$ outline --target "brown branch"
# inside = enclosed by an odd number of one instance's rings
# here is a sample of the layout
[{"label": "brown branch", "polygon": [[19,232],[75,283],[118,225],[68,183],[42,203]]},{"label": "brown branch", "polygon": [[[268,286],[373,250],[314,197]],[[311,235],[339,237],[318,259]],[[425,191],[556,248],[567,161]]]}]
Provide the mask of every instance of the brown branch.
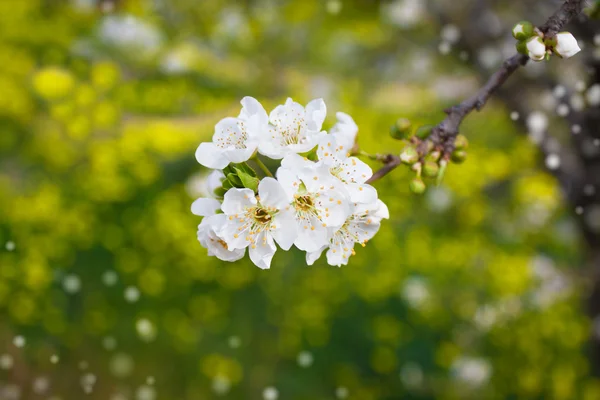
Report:
[{"label": "brown branch", "polygon": [[[481,110],[495,91],[520,67],[528,63],[529,57],[521,54],[517,54],[504,61],[502,65],[473,96],[460,103],[445,110],[447,117],[433,129],[428,141],[432,143],[434,147],[442,152],[444,158],[448,160],[454,149],[454,142],[462,122],[473,110]],[[572,19],[582,12],[585,0],[565,0],[561,7],[550,17],[546,23],[538,28],[548,36],[553,36],[557,33]],[[373,182],[387,174],[401,164],[398,157],[393,155],[387,155],[384,159],[384,166],[374,174],[368,182]],[[422,151],[428,147],[425,140],[418,149],[421,154],[426,153]]]},{"label": "brown branch", "polygon": [[384,166],[375,172],[366,182],[370,184],[375,181],[380,179],[396,168],[397,166],[401,165],[401,161],[399,157],[395,155],[389,154],[381,158],[381,160],[384,164]]}]

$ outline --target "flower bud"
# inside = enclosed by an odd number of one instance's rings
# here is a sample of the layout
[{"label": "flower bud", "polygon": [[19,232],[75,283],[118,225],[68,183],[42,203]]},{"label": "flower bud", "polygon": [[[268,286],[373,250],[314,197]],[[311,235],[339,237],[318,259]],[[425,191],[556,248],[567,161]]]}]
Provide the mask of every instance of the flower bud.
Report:
[{"label": "flower bud", "polygon": [[415,136],[416,136],[421,139],[425,139],[430,136],[431,133],[434,127],[433,125],[424,125],[419,127],[416,131]]},{"label": "flower bud", "polygon": [[521,54],[528,55],[527,45],[526,40],[521,40],[523,41],[518,41],[516,44],[516,48],[517,52]]},{"label": "flower bud", "polygon": [[468,140],[464,135],[460,134],[456,136],[454,146],[455,144],[455,149],[459,150],[463,150],[468,148]]},{"label": "flower bud", "polygon": [[411,165],[415,163],[419,160],[419,155],[415,147],[414,147],[410,145],[404,148],[400,154],[399,158],[400,156],[401,161],[407,164]]},{"label": "flower bud", "polygon": [[534,34],[534,27],[532,23],[528,21],[521,21],[514,26],[512,30],[512,34],[514,38],[520,41],[526,39],[530,37]]},{"label": "flower bud", "polygon": [[459,164],[465,161],[467,156],[467,152],[463,150],[456,150],[451,154],[451,158],[452,162]]},{"label": "flower bud", "polygon": [[571,33],[567,32],[560,32],[555,36],[556,44],[553,49],[556,54],[563,58],[569,58],[581,51],[581,50],[575,37]]},{"label": "flower bud", "polygon": [[390,134],[392,138],[400,140],[408,138],[410,136],[412,125],[410,120],[406,118],[399,118],[394,125],[390,126]]},{"label": "flower bud", "polygon": [[429,161],[424,164],[422,172],[425,177],[434,178],[438,175],[439,171],[439,165],[435,162]]},{"label": "flower bud", "polygon": [[419,178],[415,178],[410,181],[409,186],[410,191],[414,193],[415,194],[421,194],[425,192],[426,188],[426,186],[424,182]]},{"label": "flower bud", "polygon": [[441,152],[438,150],[434,151],[431,151],[425,158],[426,162],[427,161],[437,162],[440,158],[441,156]]},{"label": "flower bud", "polygon": [[526,45],[528,55],[532,60],[536,61],[540,61],[544,59],[546,55],[546,47],[542,39],[538,36],[534,36],[527,40]]}]

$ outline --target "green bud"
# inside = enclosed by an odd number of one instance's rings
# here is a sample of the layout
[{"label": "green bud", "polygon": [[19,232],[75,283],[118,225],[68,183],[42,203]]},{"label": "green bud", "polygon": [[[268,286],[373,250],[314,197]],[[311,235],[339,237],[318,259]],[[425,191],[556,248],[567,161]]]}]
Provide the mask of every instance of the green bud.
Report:
[{"label": "green bud", "polygon": [[422,172],[425,177],[434,178],[438,175],[439,171],[439,167],[437,163],[429,161],[424,164]]},{"label": "green bud", "polygon": [[516,49],[518,53],[526,55],[528,54],[527,43],[526,39],[521,41],[518,41],[516,44]]},{"label": "green bud", "polygon": [[410,191],[414,193],[415,194],[421,194],[425,192],[426,188],[426,186],[424,182],[419,178],[415,178],[410,181],[409,186]]},{"label": "green bud", "polygon": [[399,118],[394,125],[390,126],[390,134],[392,138],[400,140],[410,137],[412,125],[410,120],[406,118]]},{"label": "green bud", "polygon": [[431,132],[436,127],[432,125],[423,125],[416,129],[415,136],[416,136],[421,139],[425,139],[430,136]]},{"label": "green bud", "polygon": [[452,162],[459,164],[465,161],[467,156],[467,152],[463,150],[456,150],[451,154],[451,158]]},{"label": "green bud", "polygon": [[415,147],[408,145],[402,151],[399,156],[402,162],[406,164],[411,165],[415,163],[419,160],[419,155]]},{"label": "green bud", "polygon": [[528,21],[521,21],[514,26],[512,30],[512,34],[514,38],[520,41],[526,39],[530,37],[534,34],[534,27],[532,23]]},{"label": "green bud", "polygon": [[460,134],[456,136],[454,146],[455,144],[455,149],[459,150],[463,150],[468,148],[469,143],[467,138],[464,135]]},{"label": "green bud", "polygon": [[441,155],[441,152],[437,150],[435,151],[433,151],[428,154],[425,159],[427,161],[436,162],[440,159]]}]

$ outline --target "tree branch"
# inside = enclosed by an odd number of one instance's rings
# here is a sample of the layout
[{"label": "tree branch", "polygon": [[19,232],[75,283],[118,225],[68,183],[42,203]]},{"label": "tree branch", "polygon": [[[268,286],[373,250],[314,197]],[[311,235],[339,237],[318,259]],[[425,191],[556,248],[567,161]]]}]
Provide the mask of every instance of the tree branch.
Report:
[{"label": "tree branch", "polygon": [[[480,89],[472,96],[459,104],[446,109],[447,117],[432,130],[430,137],[419,146],[418,150],[420,154],[424,154],[428,145],[427,141],[431,142],[433,146],[441,151],[447,161],[454,150],[454,142],[462,122],[473,110],[481,110],[495,91],[520,67],[528,63],[529,57],[521,54],[517,54],[504,61],[500,69],[494,73]],[[545,35],[550,37],[556,34],[572,19],[582,12],[585,0],[565,0],[561,7],[550,17],[546,23],[539,28]],[[373,182],[386,175],[401,164],[398,157],[390,154],[384,157],[384,166],[373,174],[369,182]]]}]

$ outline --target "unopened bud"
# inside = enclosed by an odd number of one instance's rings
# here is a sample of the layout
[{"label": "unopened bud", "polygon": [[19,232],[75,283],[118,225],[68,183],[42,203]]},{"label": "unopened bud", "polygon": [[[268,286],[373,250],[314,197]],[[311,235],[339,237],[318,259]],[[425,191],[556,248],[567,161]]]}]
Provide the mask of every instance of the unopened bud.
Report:
[{"label": "unopened bud", "polygon": [[427,161],[429,162],[425,162],[425,163],[422,170],[423,174],[425,177],[434,178],[438,175],[439,171],[439,165],[435,162]]},{"label": "unopened bud", "polygon": [[512,30],[512,34],[514,38],[520,41],[526,39],[530,37],[534,34],[534,27],[532,23],[528,21],[521,21],[514,26]]},{"label": "unopened bud", "polygon": [[464,135],[460,134],[456,136],[454,146],[455,144],[455,149],[459,150],[463,150],[468,148],[469,143],[467,138]]},{"label": "unopened bud", "polygon": [[534,36],[529,39],[526,42],[527,53],[530,58],[535,61],[541,61],[545,59],[547,54],[546,50],[546,46],[541,38],[537,36]]},{"label": "unopened bud", "polygon": [[426,186],[424,182],[419,178],[415,178],[410,181],[409,186],[410,191],[414,193],[415,194],[421,194],[425,192],[426,188]]},{"label": "unopened bud", "polygon": [[436,162],[440,159],[441,155],[441,152],[438,150],[434,151],[433,151],[428,154],[425,159],[427,161]]},{"label": "unopened bud", "polygon": [[408,138],[410,135],[412,126],[411,121],[406,118],[399,118],[394,125],[390,126],[390,134],[392,138],[400,140]]},{"label": "unopened bud", "polygon": [[553,47],[554,52],[558,55],[563,58],[568,58],[573,56],[582,50],[581,49],[575,37],[571,33],[567,32],[559,32],[555,37],[556,44]]},{"label": "unopened bud", "polygon": [[415,136],[421,139],[425,139],[429,137],[434,127],[433,125],[423,125],[418,128],[415,133]]},{"label": "unopened bud", "polygon": [[409,145],[404,148],[400,154],[400,159],[403,163],[411,165],[415,163],[419,160],[419,155],[415,147]]},{"label": "unopened bud", "polygon": [[467,156],[467,152],[463,150],[456,150],[451,154],[451,158],[452,162],[459,164],[465,161]]}]

